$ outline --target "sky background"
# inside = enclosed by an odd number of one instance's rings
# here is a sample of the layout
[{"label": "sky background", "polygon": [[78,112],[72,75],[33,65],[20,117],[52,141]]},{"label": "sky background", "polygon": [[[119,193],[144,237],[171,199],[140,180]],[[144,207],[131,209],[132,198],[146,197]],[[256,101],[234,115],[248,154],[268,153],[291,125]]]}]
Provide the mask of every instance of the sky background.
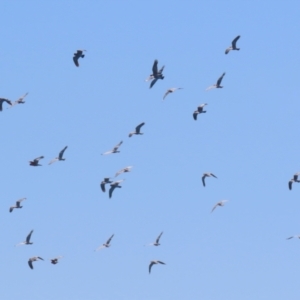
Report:
[{"label": "sky background", "polygon": [[[0,232],[2,264],[1,298],[7,300],[27,299],[36,300],[92,300],[229,299],[234,300],[299,299],[299,262],[300,240],[285,238],[300,233],[300,185],[295,183],[291,192],[288,188],[288,182],[296,172],[300,172],[298,131],[299,125],[299,22],[300,4],[296,1],[180,1],[53,1],[1,1],[1,97],[16,100],[27,91],[26,103],[8,109],[6,102],[0,115],[2,141],[1,146]],[[125,179],[121,189],[116,189],[111,199],[100,190],[99,182],[127,166],[133,166],[132,172],[120,175],[116,179]],[[165,64],[164,80],[159,80],[151,90],[145,80],[151,73],[154,59],[158,59],[160,67]],[[77,69],[72,60],[73,53],[78,49],[88,49]],[[242,35],[237,45],[242,49],[225,55],[225,50],[237,35]],[[128,134],[141,122],[146,123],[142,130],[145,135],[129,138]],[[192,113],[201,103],[207,103],[206,112],[193,121]],[[32,245],[15,247],[33,228]],[[65,161],[47,165],[66,145]],[[216,82],[224,71],[223,89],[204,90]],[[22,197],[26,197],[22,208],[9,213],[9,207]],[[41,161],[42,167],[30,167],[28,161],[42,155],[46,157]],[[121,141],[120,153],[104,156],[100,154],[112,148]],[[200,180],[204,172],[213,172],[219,179],[207,178],[205,189]],[[28,267],[27,260],[34,255],[46,259],[34,263],[34,271]],[[162,102],[165,91],[173,86],[185,88],[170,95]],[[154,265],[150,276],[148,270],[149,260],[161,260],[167,265]],[[153,242],[162,230],[161,247],[143,245]],[[113,233],[111,247],[95,252]],[[230,201],[210,214],[215,203],[225,199]],[[49,258],[64,255],[57,265],[51,265]]]}]

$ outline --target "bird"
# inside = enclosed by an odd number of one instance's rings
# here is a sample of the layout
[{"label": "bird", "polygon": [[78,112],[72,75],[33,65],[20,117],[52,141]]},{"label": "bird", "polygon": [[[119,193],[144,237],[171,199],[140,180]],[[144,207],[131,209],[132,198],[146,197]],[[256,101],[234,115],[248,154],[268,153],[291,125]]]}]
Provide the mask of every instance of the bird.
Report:
[{"label": "bird", "polygon": [[30,239],[33,232],[33,230],[31,230],[31,231],[27,236],[25,241],[18,244],[15,246],[24,245],[30,245],[34,243],[30,242]]},{"label": "bird", "polygon": [[225,75],[225,72],[224,72],[221,77],[217,80],[217,83],[213,85],[208,87],[206,90],[209,90],[215,88],[222,88],[224,87],[220,85],[222,80]]},{"label": "bird", "polygon": [[21,202],[27,198],[22,198],[16,201],[16,205],[15,206],[11,206],[9,210],[10,214],[12,212],[14,208],[22,208],[22,206],[20,206]]},{"label": "bird", "polygon": [[227,201],[228,203],[228,200],[223,200],[215,204],[213,208],[212,209],[211,213],[215,210],[217,206],[224,206]]},{"label": "bird", "polygon": [[85,51],[88,51],[86,50],[77,50],[76,54],[75,52],[74,55],[73,60],[76,66],[79,67],[79,65],[78,61],[80,57],[83,58],[86,56],[82,53]]},{"label": "bird", "polygon": [[4,110],[3,109],[3,103],[5,102],[11,106],[12,106],[12,102],[9,100],[5,98],[0,98],[0,111]]},{"label": "bird", "polygon": [[30,166],[43,166],[39,164],[39,160],[43,159],[44,157],[45,156],[41,156],[36,158],[32,161],[29,161]]},{"label": "bird", "polygon": [[177,90],[182,89],[184,88],[171,88],[169,89],[165,92],[165,93],[163,97],[163,101],[165,99],[167,95],[176,91]]},{"label": "bird", "polygon": [[158,246],[160,245],[159,241],[163,233],[162,231],[156,239],[154,243],[149,244],[149,245]]},{"label": "bird", "polygon": [[152,69],[152,74],[144,81],[149,81],[151,80],[150,88],[152,88],[154,84],[155,84],[158,79],[164,79],[164,77],[162,73],[164,69],[164,65],[159,71],[157,66],[158,64],[158,60],[155,60]]},{"label": "bird", "polygon": [[300,180],[298,180],[298,176],[300,175],[300,172],[294,174],[292,179],[288,182],[289,190],[292,190],[292,186],[293,182],[300,182]]},{"label": "bird", "polygon": [[11,107],[12,107],[18,104],[24,104],[25,103],[24,98],[28,95],[28,91],[27,93],[20,97],[19,99],[12,103]]},{"label": "bird", "polygon": [[227,54],[232,50],[239,50],[241,49],[236,47],[236,43],[240,37],[240,35],[238,36],[232,41],[232,45],[225,50],[225,54]]},{"label": "bird", "polygon": [[63,149],[59,152],[59,156],[53,159],[49,162],[49,165],[57,161],[63,161],[66,159],[64,158],[63,157],[64,152],[68,147],[69,146],[65,146],[64,149]]},{"label": "bird", "polygon": [[50,260],[52,264],[57,264],[59,259],[63,257],[64,256],[58,256],[58,257],[51,259]]},{"label": "bird", "polygon": [[300,239],[300,235],[296,235],[286,238],[286,240],[289,240],[293,238],[297,238]]},{"label": "bird", "polygon": [[129,137],[132,137],[134,135],[140,135],[144,134],[140,132],[141,127],[145,125],[145,122],[143,122],[136,127],[134,132],[130,132],[129,135]]},{"label": "bird", "polygon": [[33,264],[31,264],[35,261],[41,260],[45,260],[43,258],[37,256],[29,258],[28,263],[29,266],[32,270],[33,268]]},{"label": "bird", "polygon": [[112,194],[115,188],[119,188],[123,187],[119,185],[120,183],[124,181],[125,180],[118,180],[120,181],[116,181],[110,184],[111,188],[110,186],[109,193],[109,198],[113,197],[112,196]]},{"label": "bird", "polygon": [[101,188],[104,193],[105,191],[105,184],[112,183],[112,181],[108,180],[111,178],[104,178],[100,185]]},{"label": "bird", "polygon": [[107,242],[98,247],[95,251],[97,251],[104,248],[107,248],[111,246],[110,244],[112,237],[113,239],[114,233],[107,241]]},{"label": "bird", "polygon": [[149,275],[151,273],[151,269],[154,264],[164,264],[165,266],[165,263],[161,261],[157,260],[152,260],[154,261],[150,261],[149,268]]},{"label": "bird", "polygon": [[104,155],[114,153],[118,153],[121,151],[118,151],[118,149],[121,145],[123,142],[122,140],[120,143],[116,145],[113,149],[101,154],[102,155]]},{"label": "bird", "polygon": [[127,167],[122,169],[117,172],[115,176],[116,177],[122,173],[130,172],[132,167],[133,166],[129,166]]},{"label": "bird", "polygon": [[194,120],[197,120],[197,115],[202,113],[206,113],[207,112],[203,110],[204,108],[205,105],[206,107],[207,103],[203,103],[205,104],[200,104],[202,105],[198,106],[197,110],[194,111],[193,116]]},{"label": "bird", "polygon": [[202,181],[204,188],[205,186],[205,178],[208,177],[212,177],[210,176],[217,178],[213,173],[204,173],[202,177]]}]

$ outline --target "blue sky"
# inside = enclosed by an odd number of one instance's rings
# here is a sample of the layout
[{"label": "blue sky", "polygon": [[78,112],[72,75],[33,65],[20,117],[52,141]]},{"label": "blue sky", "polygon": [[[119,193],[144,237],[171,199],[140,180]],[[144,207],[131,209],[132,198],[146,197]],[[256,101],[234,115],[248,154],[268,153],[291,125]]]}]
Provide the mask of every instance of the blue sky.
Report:
[{"label": "blue sky", "polygon": [[[299,240],[285,238],[300,233],[299,214],[300,185],[294,184],[292,192],[288,190],[288,181],[300,170],[297,134],[300,106],[297,93],[299,62],[298,53],[299,3],[295,1],[284,2],[262,1],[183,1],[177,4],[166,1],[47,1],[3,1],[1,35],[1,97],[15,100],[27,92],[26,103],[8,109],[6,102],[1,113],[2,136],[1,159],[2,180],[0,212],[0,238],[2,242],[2,298],[6,300],[25,299],[61,300],[68,299],[80,300],[225,299],[298,299]],[[99,182],[127,166],[133,166],[132,171],[116,178],[123,179],[122,188],[115,190],[112,199],[100,190]],[[160,66],[165,65],[164,80],[159,80],[151,90],[145,79],[150,75],[154,59],[158,59]],[[73,65],[72,56],[77,49],[88,49],[78,68]],[[237,45],[242,49],[225,55],[225,50],[237,35],[242,35]],[[199,115],[197,122],[192,119],[193,112],[201,103],[208,103],[205,114]],[[142,130],[145,135],[129,138],[128,134],[141,122],[146,123]],[[215,83],[224,71],[223,88],[205,92],[208,86]],[[15,247],[33,228],[32,245]],[[65,161],[47,165],[66,145]],[[26,197],[22,208],[9,213],[9,207],[21,197]],[[100,155],[121,141],[120,153],[104,156]],[[42,167],[30,167],[28,161],[41,155],[46,157],[41,161]],[[46,261],[34,262],[34,270],[29,269],[27,261],[31,256],[41,256]],[[205,189],[200,180],[204,172],[213,172],[219,179],[207,178]],[[144,247],[144,244],[153,242],[162,230],[161,247]],[[161,101],[165,91],[172,87],[184,87]],[[111,248],[95,252],[112,234]],[[150,260],[161,260],[167,265],[154,265],[149,276],[148,267]],[[213,204],[225,199],[230,201],[210,214]],[[60,255],[64,256],[57,265],[51,265],[49,259]]]}]

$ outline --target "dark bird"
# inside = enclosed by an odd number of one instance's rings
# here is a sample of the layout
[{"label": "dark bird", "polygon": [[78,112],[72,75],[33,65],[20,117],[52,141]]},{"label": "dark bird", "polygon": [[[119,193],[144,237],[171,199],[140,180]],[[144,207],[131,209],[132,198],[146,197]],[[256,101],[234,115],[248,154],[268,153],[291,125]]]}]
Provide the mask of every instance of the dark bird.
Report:
[{"label": "dark bird", "polygon": [[30,242],[30,239],[33,232],[33,230],[31,230],[31,231],[27,236],[25,241],[18,244],[15,246],[24,245],[30,245],[34,243]]},{"label": "dark bird", "polygon": [[11,206],[9,210],[10,214],[12,212],[14,208],[22,208],[22,206],[20,205],[22,201],[26,199],[27,198],[24,198],[20,199],[16,201],[16,205],[15,206]]},{"label": "dark bird", "polygon": [[36,256],[34,257],[33,257],[28,260],[28,264],[31,269],[33,269],[33,264],[31,264],[35,261],[41,260],[45,260],[43,258]]},{"label": "dark bird", "polygon": [[76,54],[75,52],[74,55],[73,60],[76,66],[79,67],[79,63],[78,62],[79,58],[83,58],[86,56],[82,53],[87,50],[77,50]]},{"label": "dark bird", "polygon": [[41,156],[37,158],[36,157],[33,161],[29,161],[31,167],[32,166],[43,166],[39,164],[39,160],[43,159],[44,157],[45,156]]},{"label": "dark bird", "polygon": [[112,237],[113,239],[114,233],[107,241],[107,242],[98,247],[95,251],[97,251],[104,248],[107,248],[111,246],[110,244]]},{"label": "dark bird", "polygon": [[105,185],[113,182],[109,180],[111,178],[104,178],[100,185],[101,188],[104,193],[105,191]]},{"label": "dark bird", "polygon": [[116,145],[113,149],[101,154],[101,155],[105,155],[113,153],[118,153],[121,151],[118,151],[118,149],[121,145],[123,142],[122,140],[120,143]]},{"label": "dark bird", "polygon": [[24,104],[25,103],[24,98],[28,95],[28,91],[27,93],[20,97],[19,99],[12,103],[12,106],[14,106],[18,104]]},{"label": "dark bird", "polygon": [[238,36],[232,41],[232,45],[225,50],[225,54],[227,54],[232,50],[239,50],[241,49],[236,47],[236,43],[240,37],[240,35]]},{"label": "dark bird", "polygon": [[206,90],[209,90],[215,88],[222,88],[224,87],[220,85],[224,76],[225,76],[225,72],[224,72],[221,77],[217,80],[217,83],[207,88]]},{"label": "dark bird", "polygon": [[11,106],[12,106],[12,102],[9,100],[4,98],[0,98],[0,111],[4,110],[3,109],[3,103],[5,102]]},{"label": "dark bird", "polygon": [[162,231],[158,237],[157,237],[155,242],[150,244],[147,245],[159,246],[160,245],[159,241],[163,233]]},{"label": "dark bird", "polygon": [[298,182],[299,184],[300,180],[298,180],[298,176],[300,175],[300,172],[294,174],[292,179],[289,181],[288,185],[290,190],[292,190],[292,186],[293,182]]},{"label": "dark bird", "polygon": [[64,149],[59,152],[59,156],[55,158],[49,162],[49,165],[57,161],[63,161],[66,159],[64,158],[63,157],[64,151],[69,147],[67,146],[65,147],[64,148]]},{"label": "dark bird", "polygon": [[176,91],[177,90],[184,89],[182,88],[171,88],[169,89],[165,92],[165,93],[163,97],[163,101],[165,99],[167,95]]},{"label": "dark bird", "polygon": [[149,275],[151,273],[151,269],[154,264],[164,264],[165,266],[165,263],[161,261],[155,260],[154,260],[150,262],[149,269]]},{"label": "dark bird", "polygon": [[134,135],[140,135],[144,134],[140,132],[141,127],[145,125],[144,121],[143,123],[140,124],[136,127],[134,132],[130,132],[129,134],[129,138],[130,137]]},{"label": "dark bird", "polygon": [[205,187],[205,178],[208,177],[212,177],[210,176],[217,178],[214,174],[210,173],[204,173],[202,177],[203,186]]},{"label": "dark bird", "polygon": [[221,207],[225,205],[226,202],[228,202],[228,200],[223,200],[221,201],[217,203],[216,203],[212,209],[211,213],[217,208],[215,207],[221,206]]},{"label": "dark bird", "polygon": [[197,119],[198,114],[205,113],[207,112],[203,110],[205,108],[203,107],[207,105],[207,103],[204,104],[202,104],[199,106],[198,107],[196,111],[194,111],[193,116],[194,120],[198,120]]},{"label": "dark bird", "polygon": [[150,86],[150,88],[152,88],[154,84],[155,84],[158,79],[164,79],[164,77],[162,73],[164,69],[164,65],[159,71],[157,66],[158,64],[158,60],[155,60],[152,68],[152,74],[145,80],[148,81],[152,80]]},{"label": "dark bird", "polygon": [[112,196],[112,194],[115,188],[119,188],[123,187],[119,185],[120,183],[124,181],[125,180],[118,180],[120,181],[116,181],[109,185],[111,186],[109,190],[109,198],[113,197]]},{"label": "dark bird", "polygon": [[51,259],[50,260],[52,264],[57,264],[59,259],[63,257],[64,256],[58,256],[58,257]]},{"label": "dark bird", "polygon": [[300,235],[296,235],[289,237],[285,240],[289,240],[293,238],[297,238],[300,239]]}]

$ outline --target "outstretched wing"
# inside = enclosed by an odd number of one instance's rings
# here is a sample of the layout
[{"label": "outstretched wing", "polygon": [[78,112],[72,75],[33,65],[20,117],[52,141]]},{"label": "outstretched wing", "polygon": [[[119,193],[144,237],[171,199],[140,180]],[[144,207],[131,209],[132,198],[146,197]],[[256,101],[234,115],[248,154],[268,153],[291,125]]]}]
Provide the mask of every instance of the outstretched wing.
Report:
[{"label": "outstretched wing", "polygon": [[157,68],[158,62],[158,60],[155,60],[153,65],[152,70],[154,76],[157,75],[158,71],[158,66]]},{"label": "outstretched wing", "polygon": [[109,198],[113,197],[112,196],[112,194],[116,186],[115,185],[111,185],[110,189],[109,190]]},{"label": "outstretched wing", "polygon": [[16,201],[16,203],[17,207],[19,207],[21,202],[27,198],[22,198]]},{"label": "outstretched wing", "polygon": [[150,262],[149,269],[149,275],[151,273],[151,269],[154,263],[155,262]]},{"label": "outstretched wing", "polygon": [[202,177],[202,181],[204,188],[205,186],[205,177],[207,176],[203,175]]},{"label": "outstretched wing", "polygon": [[150,87],[148,88],[152,88],[156,82],[157,80],[158,79],[153,79],[151,82]]},{"label": "outstretched wing", "polygon": [[144,122],[140,124],[136,127],[136,133],[140,133],[140,131],[141,127],[145,124]]},{"label": "outstretched wing", "polygon": [[68,147],[67,145],[65,148],[64,146],[64,149],[59,152],[59,159],[62,159],[64,152]]},{"label": "outstretched wing", "polygon": [[55,162],[59,160],[58,158],[56,158],[52,159],[49,163],[49,165],[50,165]]},{"label": "outstretched wing", "polygon": [[73,58],[74,64],[78,67],[79,67],[78,58],[79,57],[74,56]]},{"label": "outstretched wing", "polygon": [[163,233],[162,231],[158,237],[157,236],[156,243],[159,243],[160,238]]},{"label": "outstretched wing", "polygon": [[238,36],[232,41],[232,46],[234,50],[236,47],[236,43],[240,37],[240,35]]},{"label": "outstretched wing", "polygon": [[31,231],[26,238],[26,242],[29,243],[30,241],[31,236],[33,232],[33,230],[31,230]]},{"label": "outstretched wing", "polygon": [[221,84],[222,80],[225,75],[225,73],[222,74],[222,75],[218,80],[216,85],[219,86]]},{"label": "outstretched wing", "polygon": [[109,244],[114,235],[114,234],[107,240],[106,244]]},{"label": "outstretched wing", "polygon": [[193,114],[194,121],[195,120],[197,120],[197,116],[199,112],[197,111],[196,110]]},{"label": "outstretched wing", "polygon": [[28,264],[31,269],[33,269],[33,265],[31,260],[30,261],[29,259]]},{"label": "outstretched wing", "polygon": [[101,188],[104,193],[105,191],[105,183],[103,180],[100,185]]}]

